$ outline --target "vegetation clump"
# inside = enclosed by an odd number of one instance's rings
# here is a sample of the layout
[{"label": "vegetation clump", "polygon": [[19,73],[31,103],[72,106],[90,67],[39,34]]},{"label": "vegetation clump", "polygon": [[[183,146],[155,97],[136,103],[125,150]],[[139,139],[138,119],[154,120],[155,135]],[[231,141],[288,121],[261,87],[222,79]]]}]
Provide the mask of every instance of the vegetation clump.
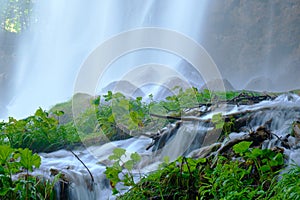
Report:
[{"label": "vegetation clump", "polygon": [[41,177],[33,176],[28,173],[32,172],[36,168],[40,166],[41,162],[41,158],[36,154],[32,154],[32,151],[27,148],[23,149],[14,149],[9,146],[5,145],[0,145],[0,199],[7,200],[17,199],[24,200],[26,199],[41,200],[55,199],[55,194],[53,189],[55,184],[58,180],[60,175],[56,176],[53,181],[45,180]]},{"label": "vegetation clump", "polygon": [[[11,147],[16,148],[28,148],[35,152],[49,152],[63,148],[71,146],[80,141],[75,128],[70,125],[60,125],[55,117],[51,117],[47,112],[39,108],[34,115],[21,120],[17,120],[11,117],[9,118],[8,122],[4,122],[0,124],[0,129],[1,133],[0,137],[3,141],[7,140]],[[57,117],[63,113],[57,112]]]},{"label": "vegetation clump", "polygon": [[[206,158],[195,159],[184,157],[179,157],[176,161],[169,163],[163,163],[160,169],[142,178],[136,183],[131,179],[132,175],[123,176],[125,179],[119,179],[121,173],[125,172],[119,164],[119,163],[107,168],[106,175],[116,185],[118,181],[130,187],[129,191],[117,197],[120,199],[296,199],[300,198],[299,182],[300,166],[295,166],[287,172],[279,174],[285,166],[283,153],[277,150],[263,149],[251,147],[252,142],[243,141],[233,146],[231,150],[233,155],[223,154],[216,157],[211,156]],[[119,158],[125,155],[125,151],[118,150]],[[128,174],[132,174],[131,170],[126,169]]]}]

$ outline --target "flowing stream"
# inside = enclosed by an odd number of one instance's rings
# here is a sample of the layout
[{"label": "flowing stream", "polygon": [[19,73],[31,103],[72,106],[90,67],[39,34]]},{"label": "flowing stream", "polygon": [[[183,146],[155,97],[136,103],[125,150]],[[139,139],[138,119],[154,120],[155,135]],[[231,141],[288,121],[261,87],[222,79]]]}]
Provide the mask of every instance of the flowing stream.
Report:
[{"label": "flowing stream", "polygon": [[[137,152],[142,156],[142,160],[138,166],[137,173],[146,174],[156,169],[166,155],[172,160],[182,155],[189,156],[194,156],[199,152],[201,152],[201,148],[216,143],[216,140],[207,142],[206,139],[207,132],[213,128],[205,122],[181,122],[179,126],[177,122],[161,130],[166,131],[173,132],[172,136],[159,142],[165,144],[161,146],[159,144],[146,151],[147,146],[153,141],[150,138],[142,136],[120,141],[111,142],[100,146],[92,146],[85,149],[78,149],[74,151],[90,170],[96,182],[92,184],[90,176],[84,166],[75,158],[70,151],[62,150],[46,154],[40,154],[42,158],[42,164],[39,170],[34,173],[41,174],[50,179],[54,173],[60,172],[64,175],[65,179],[71,183],[65,189],[65,197],[72,199],[113,199],[109,182],[104,176],[105,166],[112,164],[108,157],[112,153],[113,149],[117,147],[124,148],[129,153]],[[299,141],[300,135],[290,136],[293,123],[300,119],[300,97],[294,94],[284,94],[272,100],[264,101],[251,105],[228,105],[225,109],[212,111],[197,119],[201,120],[210,119],[213,114],[221,112],[225,115],[243,113],[248,113],[243,117],[247,118],[246,123],[241,128],[242,132],[232,133],[223,141],[233,140],[248,134],[262,125],[273,133],[273,137],[264,141],[263,148],[272,148],[276,146],[282,147],[286,156],[286,163],[300,165],[300,145]],[[283,140],[287,140],[288,148],[282,144]],[[62,190],[58,186],[57,191]]]}]

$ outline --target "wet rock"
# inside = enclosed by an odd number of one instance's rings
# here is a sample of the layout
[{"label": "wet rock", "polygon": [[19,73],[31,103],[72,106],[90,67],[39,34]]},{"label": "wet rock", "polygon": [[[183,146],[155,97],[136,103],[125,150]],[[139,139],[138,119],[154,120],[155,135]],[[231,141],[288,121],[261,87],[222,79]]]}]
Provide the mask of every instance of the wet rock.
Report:
[{"label": "wet rock", "polygon": [[260,146],[262,143],[264,141],[271,138],[272,133],[263,126],[259,126],[255,132],[250,132],[250,136],[252,141],[253,141],[253,146]]},{"label": "wet rock", "polygon": [[300,140],[300,121],[296,121],[293,125],[293,134],[297,141],[298,143]]},{"label": "wet rock", "polygon": [[208,156],[213,152],[217,150],[217,149],[221,147],[221,143],[216,143],[212,144],[208,146],[203,147],[199,149],[197,149],[191,152],[188,156],[189,157],[197,159],[198,158],[204,158]]},{"label": "wet rock", "polygon": [[51,176],[55,176],[59,174],[61,174],[60,177],[58,184],[57,182],[57,187],[59,187],[59,190],[57,190],[58,194],[56,195],[60,198],[58,199],[69,199],[69,187],[71,183],[68,177],[60,171],[57,169],[55,169],[51,168],[50,170]]},{"label": "wet rock", "polygon": [[207,132],[202,145],[208,146],[206,145],[211,145],[216,142],[217,142],[222,132],[222,130],[218,129],[214,129],[207,131]]},{"label": "wet rock", "polygon": [[253,142],[251,146],[254,147],[260,147],[264,141],[271,138],[272,134],[270,131],[265,128],[266,127],[261,126],[256,129],[256,131],[253,131],[248,134],[241,134],[241,136],[239,137],[234,137],[234,139],[230,139],[224,143],[220,149],[218,151],[219,155],[220,154],[227,152],[229,150],[236,144],[243,141],[249,141]]},{"label": "wet rock", "polygon": [[174,124],[170,124],[167,128],[160,131],[155,135],[153,135],[152,140],[153,138],[153,143],[148,146],[147,149],[150,149],[153,145],[153,147],[152,151],[156,151],[164,147],[168,140],[172,138],[177,132],[182,123],[182,121],[179,121]]}]

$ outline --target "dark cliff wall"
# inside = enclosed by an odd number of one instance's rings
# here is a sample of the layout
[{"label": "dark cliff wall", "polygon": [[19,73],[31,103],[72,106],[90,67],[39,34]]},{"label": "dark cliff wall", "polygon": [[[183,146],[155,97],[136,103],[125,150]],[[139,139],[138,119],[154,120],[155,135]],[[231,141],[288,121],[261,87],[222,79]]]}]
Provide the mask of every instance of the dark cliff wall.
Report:
[{"label": "dark cliff wall", "polygon": [[206,15],[203,38],[203,45],[212,57],[218,66],[224,78],[229,79],[235,87],[240,89],[246,87],[247,83],[255,78],[270,79],[271,83],[261,86],[257,85],[258,89],[267,90],[283,90],[293,88],[300,88],[300,81],[299,77],[300,71],[300,0],[250,0],[227,0],[223,1],[217,0],[211,0]]}]

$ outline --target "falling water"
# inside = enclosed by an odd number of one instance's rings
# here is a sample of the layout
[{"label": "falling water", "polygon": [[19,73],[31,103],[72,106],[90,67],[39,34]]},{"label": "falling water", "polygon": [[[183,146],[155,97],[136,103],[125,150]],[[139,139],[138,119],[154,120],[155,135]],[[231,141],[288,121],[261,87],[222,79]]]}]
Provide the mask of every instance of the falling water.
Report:
[{"label": "falling water", "polygon": [[[9,104],[9,115],[19,118],[27,116],[32,113],[40,106],[46,109],[58,102],[64,101],[71,97],[76,76],[83,62],[92,51],[104,41],[121,32],[137,28],[146,27],[157,27],[164,28],[176,31],[186,35],[196,41],[201,42],[201,34],[204,22],[203,18],[206,5],[208,1],[192,1],[188,2],[178,1],[159,1],[149,0],[141,2],[137,0],[133,1],[119,1],[115,0],[109,1],[91,1],[88,3],[77,0],[69,0],[65,1],[53,0],[35,2],[35,8],[34,9],[37,22],[33,24],[32,31],[28,33],[20,43],[19,52],[20,57],[16,65],[18,70],[16,73],[16,87],[18,90],[13,101]],[[106,74],[100,80],[99,90],[114,80],[119,80],[127,72],[142,64],[153,63],[157,63],[166,65],[172,68],[182,59],[172,54],[157,50],[145,49],[119,58],[116,62],[112,64]]]}]

